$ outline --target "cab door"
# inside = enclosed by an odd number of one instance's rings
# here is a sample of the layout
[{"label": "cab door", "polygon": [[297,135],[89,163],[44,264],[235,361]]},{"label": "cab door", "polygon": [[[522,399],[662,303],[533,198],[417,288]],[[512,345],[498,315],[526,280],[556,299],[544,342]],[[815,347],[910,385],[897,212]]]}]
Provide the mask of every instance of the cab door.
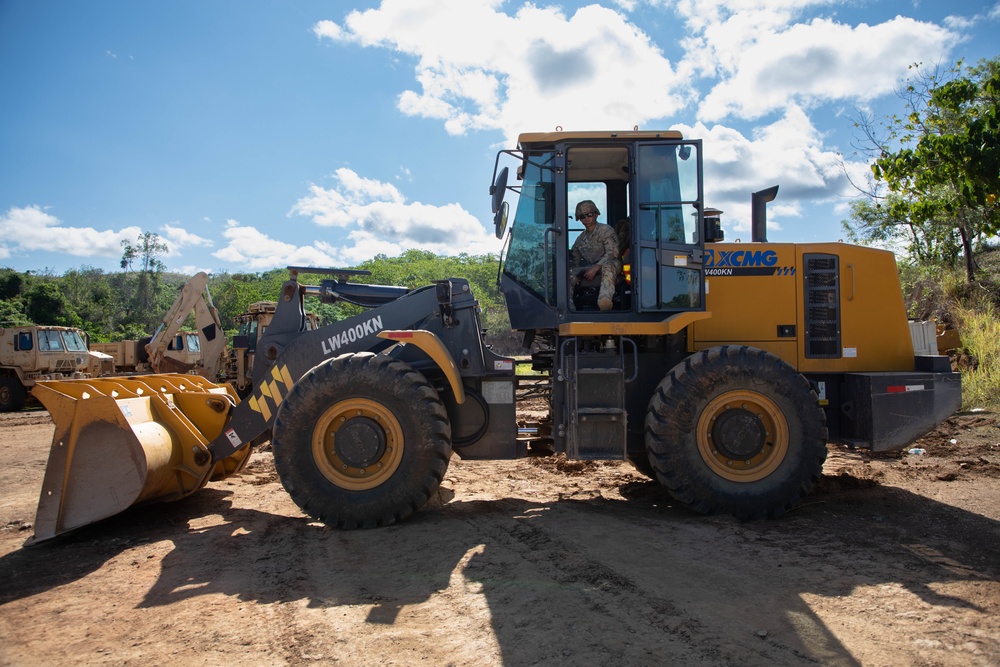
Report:
[{"label": "cab door", "polygon": [[638,256],[633,258],[632,279],[640,312],[703,310],[705,302],[703,268],[703,198],[701,141],[641,142],[636,144],[631,213],[633,243]]}]

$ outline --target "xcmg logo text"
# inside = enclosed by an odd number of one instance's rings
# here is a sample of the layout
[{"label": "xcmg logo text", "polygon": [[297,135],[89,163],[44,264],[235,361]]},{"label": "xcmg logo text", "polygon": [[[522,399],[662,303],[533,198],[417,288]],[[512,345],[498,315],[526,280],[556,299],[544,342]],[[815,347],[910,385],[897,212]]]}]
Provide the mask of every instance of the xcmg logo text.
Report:
[{"label": "xcmg logo text", "polygon": [[705,268],[730,267],[738,268],[747,267],[772,267],[776,265],[778,260],[777,253],[773,250],[747,250],[719,251],[712,249],[705,249]]}]

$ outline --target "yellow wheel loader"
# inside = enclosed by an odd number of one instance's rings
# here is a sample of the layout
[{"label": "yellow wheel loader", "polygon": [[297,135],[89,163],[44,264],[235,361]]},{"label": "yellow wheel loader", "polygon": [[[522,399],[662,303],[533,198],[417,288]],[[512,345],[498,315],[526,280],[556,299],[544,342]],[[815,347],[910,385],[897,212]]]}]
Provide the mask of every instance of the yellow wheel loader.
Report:
[{"label": "yellow wheel loader", "polygon": [[[749,243],[723,243],[718,211],[703,205],[702,144],[672,131],[524,133],[516,149],[499,152],[491,190],[497,237],[508,239],[498,278],[513,328],[523,333],[536,375],[519,377],[513,358],[494,353],[484,340],[477,302],[466,279],[454,278],[416,289],[351,282],[358,272],[291,267],[267,331],[256,344],[252,391],[242,402],[234,390],[194,376],[151,376],[126,382],[44,382],[34,391],[54,416],[56,427],[32,541],[41,541],[143,502],[180,498],[246,464],[251,442],[270,434],[277,472],[290,495],[309,516],[343,528],[381,526],[403,519],[422,506],[437,489],[453,452],[466,459],[507,459],[560,452],[573,459],[629,460],[692,510],[748,518],[775,517],[800,503],[818,480],[829,441],[878,450],[900,449],[950,415],[960,404],[960,381],[943,355],[915,356],[893,257],[889,252],[843,244],[775,244],[766,241],[765,207],[778,188],[753,194],[753,234]],[[612,284],[597,287],[578,275],[574,245],[584,229],[575,216],[576,204],[586,199],[615,230],[621,247]],[[362,314],[316,329],[309,329],[304,296],[362,305]],[[525,397],[548,402],[548,418],[532,422],[518,419],[518,402]],[[508,187],[508,168],[498,169],[501,159],[514,161],[519,185]],[[512,221],[504,197],[509,189],[520,193]],[[304,272],[328,275],[318,286],[299,283]]]}]

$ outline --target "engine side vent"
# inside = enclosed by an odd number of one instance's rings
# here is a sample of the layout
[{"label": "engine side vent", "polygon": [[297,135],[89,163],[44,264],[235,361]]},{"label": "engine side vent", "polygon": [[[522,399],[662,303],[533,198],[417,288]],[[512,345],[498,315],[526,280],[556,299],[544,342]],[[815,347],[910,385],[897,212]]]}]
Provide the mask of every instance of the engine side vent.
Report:
[{"label": "engine side vent", "polygon": [[839,284],[839,259],[838,255],[820,254],[805,254],[803,260],[804,268],[805,322],[805,357],[810,358],[841,358],[841,318]]}]

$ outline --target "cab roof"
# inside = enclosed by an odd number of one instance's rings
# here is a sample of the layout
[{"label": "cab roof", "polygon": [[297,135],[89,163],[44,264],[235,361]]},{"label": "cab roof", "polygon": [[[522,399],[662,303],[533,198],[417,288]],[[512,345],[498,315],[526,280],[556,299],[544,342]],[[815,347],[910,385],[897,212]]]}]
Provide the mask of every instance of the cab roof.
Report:
[{"label": "cab roof", "polygon": [[539,145],[552,145],[567,141],[621,142],[625,143],[638,140],[670,139],[675,140],[683,139],[682,133],[676,130],[634,130],[630,131],[571,131],[537,132],[522,133],[518,138],[518,145],[522,148]]}]

